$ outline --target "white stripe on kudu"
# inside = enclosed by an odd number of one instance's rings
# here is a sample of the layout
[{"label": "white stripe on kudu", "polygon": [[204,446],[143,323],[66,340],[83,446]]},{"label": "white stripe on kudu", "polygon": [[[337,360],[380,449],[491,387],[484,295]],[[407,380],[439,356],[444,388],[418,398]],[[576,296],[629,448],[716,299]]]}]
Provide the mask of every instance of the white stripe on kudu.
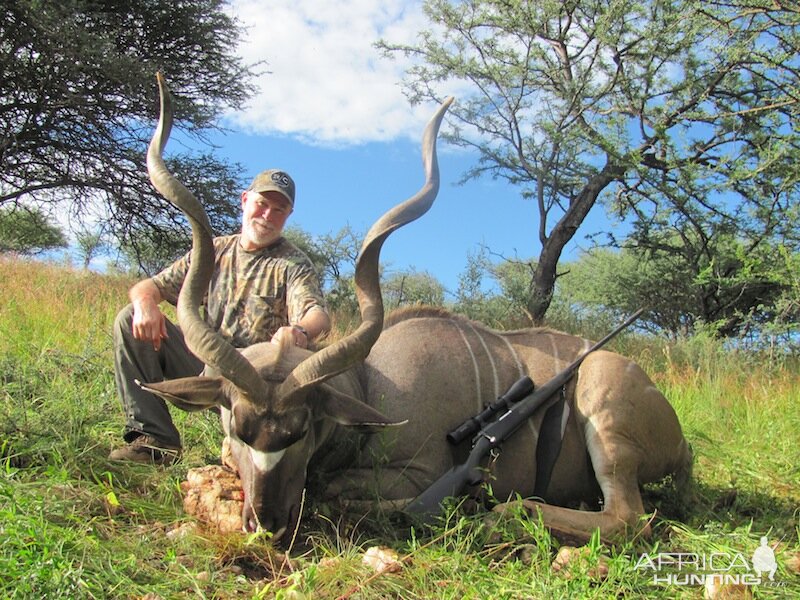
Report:
[{"label": "white stripe on kudu", "polygon": [[285,449],[275,452],[264,452],[256,450],[251,447],[248,447],[250,451],[251,459],[254,465],[262,472],[268,472],[274,468],[284,455]]},{"label": "white stripe on kudu", "polygon": [[460,322],[456,320],[451,320],[451,322],[455,327],[459,333],[462,340],[472,361],[474,375],[476,387],[476,403],[478,410],[482,410],[483,402],[481,391],[481,376],[479,366],[475,355]]},{"label": "white stripe on kudu", "polygon": [[483,336],[470,322],[468,325],[478,339],[487,357],[489,365],[492,373],[494,393],[494,399],[500,396],[501,392],[499,384],[497,366],[490,350],[487,345]]}]

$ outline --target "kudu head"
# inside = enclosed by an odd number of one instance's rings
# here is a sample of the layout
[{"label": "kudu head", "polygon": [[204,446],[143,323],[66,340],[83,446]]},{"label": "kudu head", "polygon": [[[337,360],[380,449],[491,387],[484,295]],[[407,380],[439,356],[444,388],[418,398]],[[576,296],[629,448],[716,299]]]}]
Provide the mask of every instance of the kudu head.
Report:
[{"label": "kudu head", "polygon": [[214,269],[212,234],[206,213],[196,197],[169,173],[161,157],[172,125],[171,98],[163,77],[158,74],[162,113],[147,153],[148,172],[155,189],[185,213],[191,224],[193,241],[189,271],[178,299],[177,316],[188,346],[207,366],[202,376],[147,384],[142,386],[185,410],[199,410],[216,406],[222,407],[224,428],[230,439],[233,458],[239,471],[245,494],[243,517],[245,530],[271,530],[275,540],[298,523],[308,463],[326,429],[336,424],[373,429],[394,424],[362,401],[360,390],[334,385],[329,380],[363,362],[381,333],[384,313],[379,282],[379,257],[382,244],[393,231],[425,214],[438,193],[439,179],[435,137],[452,97],[442,104],[425,129],[422,145],[425,184],[412,198],[391,209],[372,226],[362,245],[355,272],[356,291],[362,319],[360,326],[352,333],[316,353],[266,342],[238,351],[205,323],[199,310]]}]

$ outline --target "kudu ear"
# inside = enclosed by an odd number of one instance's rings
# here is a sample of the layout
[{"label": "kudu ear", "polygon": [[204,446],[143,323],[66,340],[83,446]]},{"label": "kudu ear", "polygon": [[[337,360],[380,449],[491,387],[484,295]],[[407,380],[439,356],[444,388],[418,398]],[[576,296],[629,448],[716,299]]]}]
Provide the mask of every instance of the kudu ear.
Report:
[{"label": "kudu ear", "polygon": [[228,407],[228,401],[223,392],[224,379],[220,377],[212,377],[194,376],[163,381],[158,383],[144,383],[135,381],[141,388],[155,394],[165,400],[170,402],[179,408],[186,411],[198,411],[222,405]]},{"label": "kudu ear", "polygon": [[341,392],[328,384],[322,384],[322,407],[325,413],[337,423],[365,432],[372,432],[381,430],[387,427],[404,425],[408,420],[398,422],[392,421],[376,410],[368,405],[347,394]]}]

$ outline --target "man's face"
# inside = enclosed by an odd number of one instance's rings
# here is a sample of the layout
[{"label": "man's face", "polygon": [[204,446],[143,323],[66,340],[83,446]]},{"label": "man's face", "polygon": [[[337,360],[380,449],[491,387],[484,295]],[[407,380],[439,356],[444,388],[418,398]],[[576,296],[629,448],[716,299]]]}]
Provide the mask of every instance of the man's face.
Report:
[{"label": "man's face", "polygon": [[246,191],[242,195],[242,222],[241,245],[246,250],[254,250],[262,248],[276,241],[281,235],[285,223],[292,211],[289,203],[280,193],[271,191],[261,193]]}]

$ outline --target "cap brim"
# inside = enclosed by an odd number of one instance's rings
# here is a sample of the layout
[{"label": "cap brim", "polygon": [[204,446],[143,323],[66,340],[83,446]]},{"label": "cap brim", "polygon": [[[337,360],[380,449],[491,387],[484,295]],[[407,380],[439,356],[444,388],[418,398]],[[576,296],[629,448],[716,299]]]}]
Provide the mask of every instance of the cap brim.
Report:
[{"label": "cap brim", "polygon": [[249,190],[257,193],[274,192],[278,192],[293,207],[294,203],[289,195],[281,188],[277,186],[273,186],[265,185],[252,188]]}]

